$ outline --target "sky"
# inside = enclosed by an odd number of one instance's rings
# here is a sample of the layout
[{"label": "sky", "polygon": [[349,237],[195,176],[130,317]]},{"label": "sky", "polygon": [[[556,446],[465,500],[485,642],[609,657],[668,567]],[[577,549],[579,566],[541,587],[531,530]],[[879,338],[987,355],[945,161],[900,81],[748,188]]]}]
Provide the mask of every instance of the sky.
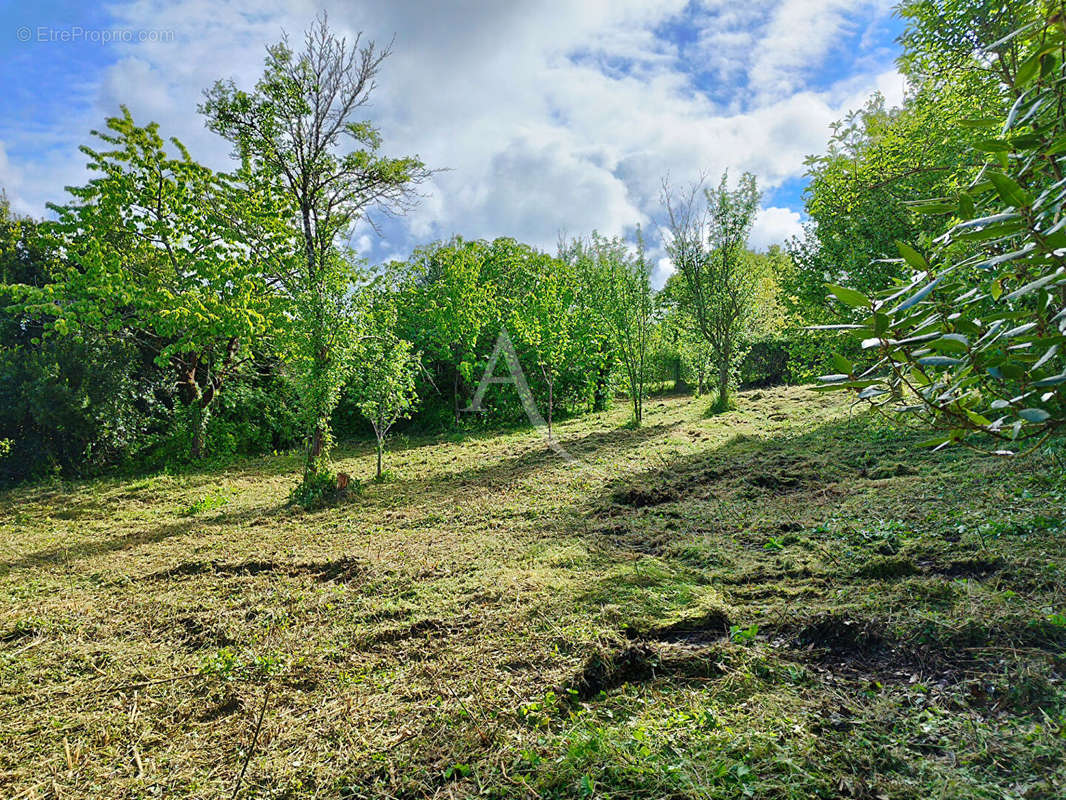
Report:
[{"label": "sky", "polygon": [[407,256],[413,247],[457,234],[469,238],[510,236],[553,252],[560,235],[600,233],[631,237],[639,223],[650,239],[659,284],[671,270],[658,238],[663,177],[679,188],[701,175],[755,173],[764,196],[750,242],[759,250],[801,233],[806,155],[824,151],[831,124],[879,90],[892,105],[903,99],[904,83],[895,66],[901,24],[888,0],[434,0],[171,0],[130,0],[95,4],[79,0],[38,0],[34,4],[5,0],[0,7],[0,54],[6,69],[0,85],[0,182],[17,212],[44,217],[48,202],[63,202],[66,188],[89,180],[80,148],[124,103],[138,124],[158,122],[162,135],[178,137],[199,161],[217,169],[232,168],[229,144],[205,128],[197,109],[203,90],[222,77],[250,89],[262,70],[265,47],[288,33],[296,44],[316,14],[325,11],[338,34],[394,43],[364,116],[380,128],[387,155],[418,155],[435,173],[419,206],[404,218],[382,220],[379,234],[365,224],[353,232],[351,243],[373,264]]}]

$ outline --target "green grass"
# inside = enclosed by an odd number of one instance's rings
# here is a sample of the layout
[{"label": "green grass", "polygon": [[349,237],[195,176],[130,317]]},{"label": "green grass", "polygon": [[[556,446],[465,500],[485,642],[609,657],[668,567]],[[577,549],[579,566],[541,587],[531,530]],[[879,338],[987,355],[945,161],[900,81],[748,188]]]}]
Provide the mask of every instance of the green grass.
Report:
[{"label": "green grass", "polygon": [[846,400],[794,388],[737,394],[735,409],[707,419],[705,398],[653,398],[641,429],[626,427],[627,407],[558,424],[557,437],[582,463],[563,462],[531,431],[408,440],[389,456],[390,481],[372,483],[374,450],[364,443],[341,452],[336,467],[368,482],[338,506],[307,513],[283,505],[297,476],[297,455],[242,461],[225,472],[46,485],[0,494],[0,797],[229,797],[247,759],[240,797],[670,797],[1059,798],[1066,793],[1064,484],[1060,461],[1048,453],[1017,462],[959,450],[917,451],[914,439],[849,407]]}]

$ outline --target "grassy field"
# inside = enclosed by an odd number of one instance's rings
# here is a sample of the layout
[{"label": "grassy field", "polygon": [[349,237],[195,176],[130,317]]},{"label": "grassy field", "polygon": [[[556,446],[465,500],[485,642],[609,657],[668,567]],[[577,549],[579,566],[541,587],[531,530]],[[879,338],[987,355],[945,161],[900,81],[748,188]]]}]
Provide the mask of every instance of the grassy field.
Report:
[{"label": "grassy field", "polygon": [[[956,449],[935,454],[914,447],[917,440],[849,407],[845,398],[789,388],[739,394],[738,410],[711,418],[693,397],[651,400],[643,429],[626,428],[626,408],[558,424],[557,436],[581,463],[560,460],[533,431],[393,442],[392,478],[322,511],[302,512],[283,506],[298,467],[295,455],[249,460],[223,471],[39,486],[0,494],[0,795],[7,798],[302,797],[1060,798],[1066,795],[1066,604],[1063,464],[1053,452],[1014,462]],[[339,467],[360,477],[372,474],[372,448],[342,449]]]}]

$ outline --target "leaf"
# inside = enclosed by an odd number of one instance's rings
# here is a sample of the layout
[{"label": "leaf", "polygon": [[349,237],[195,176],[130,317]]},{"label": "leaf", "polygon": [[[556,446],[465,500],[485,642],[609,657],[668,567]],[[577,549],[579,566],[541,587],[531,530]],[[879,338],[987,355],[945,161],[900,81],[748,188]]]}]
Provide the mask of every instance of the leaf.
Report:
[{"label": "leaf", "polygon": [[1051,415],[1043,409],[1031,408],[1019,410],[1018,416],[1027,421],[1038,424],[1047,421]]},{"label": "leaf", "polygon": [[831,294],[841,302],[850,307],[855,308],[868,307],[872,306],[870,299],[860,292],[855,290],[830,284],[826,284]]},{"label": "leaf", "polygon": [[950,353],[966,353],[970,342],[966,336],[959,334],[947,334],[942,337],[929,343],[930,347],[941,352]]},{"label": "leaf", "polygon": [[1035,52],[1020,65],[1015,76],[1016,85],[1020,87],[1030,83],[1040,73],[1041,60],[1045,52],[1041,49]]},{"label": "leaf", "polygon": [[992,422],[982,415],[976,412],[967,409],[965,412],[968,418],[975,424],[984,428],[991,426]]},{"label": "leaf", "polygon": [[912,247],[901,241],[897,241],[896,244],[901,255],[908,264],[917,269],[924,270],[928,270],[928,264],[925,258]]},{"label": "leaf", "polygon": [[1066,383],[1066,372],[1065,372],[1058,375],[1042,379],[1033,383],[1033,386],[1041,388],[1060,385],[1061,384]]},{"label": "leaf", "polygon": [[1046,275],[1023,286],[1006,296],[1006,300],[1011,301],[1019,298],[1033,291],[1043,287],[1062,277],[1061,273],[1057,272],[1050,275]]},{"label": "leaf", "polygon": [[939,276],[894,309],[894,313],[905,311],[920,302],[932,292],[939,284],[943,280],[944,276]]},{"label": "leaf", "polygon": [[850,375],[854,372],[854,365],[848,359],[837,353],[832,353],[831,359],[835,367],[843,373]]},{"label": "leaf", "polygon": [[942,356],[930,356],[918,359],[918,363],[924,366],[943,367],[956,366],[965,362],[961,359]]},{"label": "leaf", "polygon": [[959,192],[958,213],[961,218],[968,219],[972,219],[976,212],[974,202],[972,196],[966,192]]},{"label": "leaf", "polygon": [[993,171],[988,171],[987,176],[994,186],[1001,199],[1006,203],[1016,208],[1022,208],[1031,206],[1034,200],[1031,194],[1026,191],[1017,183],[1013,179],[1002,173]]}]

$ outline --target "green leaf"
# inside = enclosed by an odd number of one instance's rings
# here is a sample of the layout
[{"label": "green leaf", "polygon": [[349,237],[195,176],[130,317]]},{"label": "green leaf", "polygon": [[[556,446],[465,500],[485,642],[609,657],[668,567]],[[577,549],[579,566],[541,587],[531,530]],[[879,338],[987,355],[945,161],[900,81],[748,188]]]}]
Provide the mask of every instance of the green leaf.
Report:
[{"label": "green leaf", "polygon": [[860,292],[855,290],[830,284],[826,284],[829,291],[838,300],[848,306],[853,308],[868,307],[872,306],[870,299]]},{"label": "green leaf", "polygon": [[961,359],[954,358],[943,356],[928,356],[918,359],[918,363],[924,366],[941,367],[957,366],[965,362]]},{"label": "green leaf", "polygon": [[1016,208],[1030,207],[1034,201],[1033,197],[1011,178],[1000,172],[988,171],[987,178],[991,181],[1000,197],[1004,202]]},{"label": "green leaf", "polygon": [[838,353],[832,353],[831,358],[834,365],[840,372],[845,374],[850,375],[854,372],[854,366],[852,362]]},{"label": "green leaf", "polygon": [[1033,386],[1041,388],[1055,386],[1066,383],[1066,372],[1065,372],[1058,375],[1042,379],[1033,383]]},{"label": "green leaf", "polygon": [[1042,423],[1050,419],[1050,415],[1046,410],[1035,408],[1027,408],[1019,411],[1017,415],[1028,422],[1037,423]]},{"label": "green leaf", "polygon": [[966,336],[959,334],[947,334],[942,337],[929,343],[929,347],[944,353],[964,353],[968,350],[969,341]]},{"label": "green leaf", "polygon": [[966,192],[960,192],[958,202],[958,213],[960,218],[967,219],[972,219],[976,212],[974,202],[972,196]]},{"label": "green leaf", "polygon": [[928,263],[925,258],[912,247],[901,241],[897,241],[896,244],[901,256],[911,266],[920,270],[928,270]]}]

